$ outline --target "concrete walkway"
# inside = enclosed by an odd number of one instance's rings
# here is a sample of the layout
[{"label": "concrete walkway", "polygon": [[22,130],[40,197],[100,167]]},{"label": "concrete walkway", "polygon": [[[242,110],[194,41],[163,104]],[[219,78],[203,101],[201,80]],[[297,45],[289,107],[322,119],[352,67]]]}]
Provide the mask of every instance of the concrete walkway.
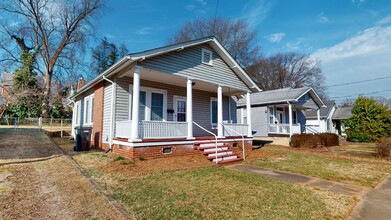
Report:
[{"label": "concrete walkway", "polygon": [[268,169],[250,165],[242,164],[232,164],[234,165],[225,166],[225,168],[238,171],[245,172],[253,174],[262,176],[266,176],[278,179],[282,181],[302,184],[310,187],[324,189],[334,192],[339,193],[346,195],[352,196],[356,196],[363,193],[367,188],[359,186],[320,179],[312,177],[296,174]]},{"label": "concrete walkway", "polygon": [[366,194],[360,198],[360,201],[352,213],[351,219],[366,219],[370,220],[375,219],[391,219],[391,175],[380,184],[374,189],[373,189]]}]

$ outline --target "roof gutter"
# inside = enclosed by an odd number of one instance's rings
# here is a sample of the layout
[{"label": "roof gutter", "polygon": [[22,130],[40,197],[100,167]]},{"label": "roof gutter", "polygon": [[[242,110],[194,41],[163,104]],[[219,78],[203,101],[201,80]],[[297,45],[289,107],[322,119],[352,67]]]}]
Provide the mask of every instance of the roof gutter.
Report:
[{"label": "roof gutter", "polygon": [[133,61],[130,56],[126,56],[124,57],[116,63],[106,70],[104,72],[94,79],[81,88],[75,93],[71,96],[70,95],[69,99],[74,99],[79,95],[85,91],[86,91],[94,86],[96,83],[101,81],[108,76],[110,76],[111,73],[119,67],[121,66],[128,61],[131,60]]}]

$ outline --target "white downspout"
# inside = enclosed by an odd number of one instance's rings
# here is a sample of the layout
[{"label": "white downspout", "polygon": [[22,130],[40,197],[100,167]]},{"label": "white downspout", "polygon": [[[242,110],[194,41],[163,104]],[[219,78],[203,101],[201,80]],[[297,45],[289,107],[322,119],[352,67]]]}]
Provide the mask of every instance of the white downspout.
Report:
[{"label": "white downspout", "polygon": [[113,128],[114,122],[113,124],[114,118],[114,113],[115,97],[116,89],[114,85],[116,84],[111,80],[110,80],[103,75],[102,78],[107,81],[111,83],[112,87],[111,107],[110,112],[110,136],[109,134],[110,138],[109,145],[110,149],[112,149],[113,139]]}]

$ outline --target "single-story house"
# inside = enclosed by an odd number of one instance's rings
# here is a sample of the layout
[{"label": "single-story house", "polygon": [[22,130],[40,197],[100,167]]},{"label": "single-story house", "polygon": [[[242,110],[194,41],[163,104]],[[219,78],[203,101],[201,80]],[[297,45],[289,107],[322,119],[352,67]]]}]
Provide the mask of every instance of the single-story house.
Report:
[{"label": "single-story house", "polygon": [[342,121],[350,118],[351,116],[352,118],[352,113],[353,107],[351,106],[347,106],[345,107],[341,107],[337,108],[332,116],[332,121],[335,133],[342,136],[346,136],[345,132],[345,128],[342,122]]},{"label": "single-story house", "polygon": [[250,123],[238,124],[236,114],[236,103],[233,97],[246,96],[249,104],[250,93],[261,91],[249,76],[214,37],[204,38],[136,53],[130,54],[116,63],[100,75],[79,89],[70,97],[74,102],[73,127],[92,127],[92,144],[94,148],[105,149],[110,148],[113,152],[130,158],[154,158],[201,153],[215,162],[237,160],[245,156],[241,153],[252,148],[252,131]]},{"label": "single-story house", "polygon": [[320,133],[328,132],[329,133],[336,133],[336,131],[333,126],[332,117],[334,113],[338,107],[335,101],[333,100],[327,100],[329,101],[324,101],[326,107],[321,109],[319,114],[320,120],[319,122],[318,119],[317,111],[313,109],[306,111],[305,114],[307,122],[307,129],[310,130],[315,130],[319,132]]},{"label": "single-story house", "polygon": [[[314,109],[319,112],[324,106],[323,102],[317,94],[312,88],[304,87],[306,88],[287,88],[254,93],[251,94],[251,112],[252,116],[251,122],[255,137],[256,136],[260,136],[264,137],[269,136],[286,136],[290,137],[293,134],[306,132],[306,125],[305,110]],[[246,124],[249,120],[246,102],[245,99],[240,99],[237,103],[237,108],[238,122]]]}]

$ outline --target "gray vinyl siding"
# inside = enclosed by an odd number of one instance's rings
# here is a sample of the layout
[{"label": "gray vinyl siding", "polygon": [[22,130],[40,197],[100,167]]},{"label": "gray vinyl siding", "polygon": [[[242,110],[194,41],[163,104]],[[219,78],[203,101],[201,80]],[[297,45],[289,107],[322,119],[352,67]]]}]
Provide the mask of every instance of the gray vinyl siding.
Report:
[{"label": "gray vinyl siding", "polygon": [[106,83],[104,89],[104,93],[103,112],[103,121],[102,136],[102,140],[104,143],[108,143],[110,139],[110,123],[111,105],[112,91],[112,87],[111,83],[107,82]]},{"label": "gray vinyl siding", "polygon": [[253,107],[251,112],[252,114],[252,130],[256,132],[254,135],[255,136],[268,136],[268,118],[267,107]]},{"label": "gray vinyl siding", "polygon": [[[231,69],[221,58],[208,44],[205,44],[185,49],[177,52],[173,52],[156,57],[149,58],[138,64],[143,67],[162,72],[177,75],[182,75],[191,77],[191,78],[222,85],[228,87],[237,88],[245,91],[249,89],[247,87],[244,83]],[[201,52],[203,48],[212,51],[213,65],[209,65],[201,63]]]},{"label": "gray vinyl siding", "polygon": [[[211,97],[216,98],[217,94],[215,93],[198,90],[193,89],[193,121],[194,121],[203,127],[215,133],[216,133],[216,129],[212,129],[211,120]],[[129,85],[133,83],[133,79],[128,77],[117,78],[116,108],[116,121],[128,120],[129,108]],[[164,90],[167,90],[167,109],[174,109],[173,102],[174,104],[174,96],[186,97],[186,87],[176,86],[155,82],[145,80],[141,80],[140,85],[142,87],[146,87]],[[223,96],[223,121],[229,121],[229,112],[231,112],[231,120],[236,121],[236,102],[231,99],[231,110],[229,110],[229,96]],[[193,130],[194,136],[207,136],[211,135],[194,125]],[[167,121],[173,121],[173,114],[167,114]],[[108,91],[105,87],[105,107],[106,105],[106,91],[109,95]],[[110,111],[108,107],[108,115]],[[105,122],[103,127],[105,128]],[[217,92],[217,85],[216,90]],[[111,98],[111,91],[110,96]]]},{"label": "gray vinyl siding", "polygon": [[309,108],[313,108],[317,109],[318,107],[318,106],[315,102],[311,97],[310,95],[306,94],[300,98],[297,103],[298,104],[303,105],[301,106]]}]

